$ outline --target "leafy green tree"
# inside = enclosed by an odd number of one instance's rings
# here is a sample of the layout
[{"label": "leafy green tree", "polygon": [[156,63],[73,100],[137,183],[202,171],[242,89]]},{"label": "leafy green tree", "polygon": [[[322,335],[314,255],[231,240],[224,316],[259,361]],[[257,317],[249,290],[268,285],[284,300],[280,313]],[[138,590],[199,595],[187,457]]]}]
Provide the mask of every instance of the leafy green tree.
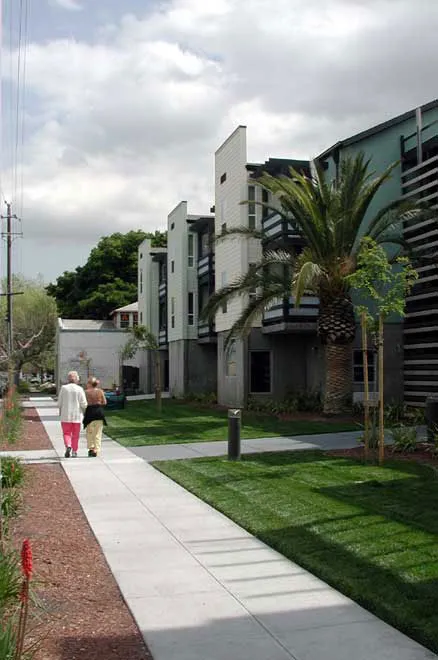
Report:
[{"label": "leafy green tree", "polygon": [[[402,317],[405,312],[406,298],[418,278],[418,273],[413,267],[408,257],[402,256],[398,257],[391,262],[383,247],[369,237],[364,237],[361,242],[361,246],[357,259],[357,270],[348,277],[348,282],[355,290],[358,299],[357,310],[361,317],[362,333],[366,336],[368,328],[377,335],[378,353],[379,396],[379,461],[382,465],[384,458],[384,324],[389,315],[395,314]],[[368,392],[365,392],[365,454],[367,458],[368,450],[369,412]],[[363,342],[364,358],[367,351],[367,343],[366,338]],[[364,361],[364,370],[368,367]]]},{"label": "leafy green tree", "polygon": [[[16,275],[13,279],[13,291],[23,293],[13,297],[13,344],[12,367],[17,375],[25,363],[39,363],[43,355],[48,360],[48,354],[54,355],[57,313],[56,302],[47,292],[41,280],[31,280]],[[0,302],[0,362],[6,370],[8,363],[8,332],[6,320],[6,297],[1,297]]]},{"label": "leafy green tree", "polygon": [[[213,318],[226,301],[242,296],[247,297],[248,303],[230,331],[228,339],[248,333],[256,319],[260,319],[267,306],[293,294],[297,306],[305,293],[315,293],[319,298],[318,336],[325,347],[326,371],[324,410],[326,414],[340,414],[351,407],[352,391],[352,345],[357,329],[348,276],[355,272],[361,237],[365,229],[365,220],[371,204],[380,188],[390,177],[395,164],[389,167],[379,177],[369,172],[369,162],[360,154],[353,158],[345,158],[340,164],[339,176],[336,181],[328,182],[321,168],[317,168],[314,178],[309,178],[291,168],[290,177],[265,174],[257,181],[279,201],[279,209],[274,209],[286,223],[292,223],[305,246],[301,254],[296,254],[292,247],[272,248],[265,251],[260,261],[252,266],[247,273],[219,290],[212,296],[203,313],[204,317]],[[366,233],[377,242],[398,245],[403,243],[398,230],[403,221],[413,219],[424,211],[414,204],[397,200],[377,212],[366,224]],[[262,232],[239,227],[225,230],[219,238],[239,236],[266,238]],[[248,296],[256,290],[256,295]]]},{"label": "leafy green tree", "polygon": [[67,318],[77,318],[98,319],[107,318],[114,309],[137,300],[137,280],[138,248],[143,239],[150,238],[154,247],[164,247],[167,242],[167,233],[158,231],[148,233],[138,230],[125,233],[115,233],[101,239],[96,247],[91,252],[85,265],[77,268],[73,271],[66,271],[55,282],[47,287],[47,292],[56,299],[60,316]]}]

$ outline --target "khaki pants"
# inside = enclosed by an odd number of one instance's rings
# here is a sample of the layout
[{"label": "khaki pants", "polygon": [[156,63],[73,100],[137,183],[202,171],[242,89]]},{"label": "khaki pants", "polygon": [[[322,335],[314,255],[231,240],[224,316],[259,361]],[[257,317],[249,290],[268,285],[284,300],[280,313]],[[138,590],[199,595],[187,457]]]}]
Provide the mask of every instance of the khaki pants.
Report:
[{"label": "khaki pants", "polygon": [[86,433],[88,450],[94,449],[98,455],[100,455],[102,438],[103,422],[102,420],[96,420],[89,423],[86,428]]}]

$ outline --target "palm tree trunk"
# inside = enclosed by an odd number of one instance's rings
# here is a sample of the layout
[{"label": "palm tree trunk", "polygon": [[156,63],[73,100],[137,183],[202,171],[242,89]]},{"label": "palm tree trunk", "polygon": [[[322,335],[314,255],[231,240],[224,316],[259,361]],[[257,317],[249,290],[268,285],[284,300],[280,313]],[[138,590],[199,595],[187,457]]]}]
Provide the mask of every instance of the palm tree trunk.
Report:
[{"label": "palm tree trunk", "polygon": [[326,375],[324,405],[324,413],[330,415],[336,415],[351,411],[352,397],[352,344],[341,344],[327,343],[325,347]]}]

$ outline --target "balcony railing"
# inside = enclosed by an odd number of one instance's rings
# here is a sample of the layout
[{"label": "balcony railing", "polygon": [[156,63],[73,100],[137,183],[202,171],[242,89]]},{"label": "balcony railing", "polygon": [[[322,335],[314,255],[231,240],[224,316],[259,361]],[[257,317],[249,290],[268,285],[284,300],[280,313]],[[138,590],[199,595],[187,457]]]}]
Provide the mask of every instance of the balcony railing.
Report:
[{"label": "balcony railing", "polygon": [[198,261],[198,278],[208,276],[214,273],[215,265],[215,255],[211,253],[202,257]]},{"label": "balcony railing", "polygon": [[292,241],[300,240],[300,237],[293,225],[291,221],[286,221],[278,214],[274,214],[262,219],[262,228],[264,233],[265,239],[269,241],[284,240]]},{"label": "balcony railing", "polygon": [[167,282],[165,281],[163,281],[159,283],[159,296],[160,298],[165,296],[167,292]]},{"label": "balcony railing", "polygon": [[158,342],[160,346],[163,346],[167,344],[167,328],[163,328],[159,330],[158,338]]},{"label": "balcony railing", "polygon": [[318,297],[312,296],[304,296],[301,300],[300,306],[296,307],[294,297],[286,298],[273,305],[266,310],[263,317],[263,322],[264,330],[273,332],[280,331],[316,331],[319,308],[319,301]]},{"label": "balcony railing", "polygon": [[198,339],[202,339],[214,337],[216,336],[215,328],[215,324],[207,321],[198,321]]}]

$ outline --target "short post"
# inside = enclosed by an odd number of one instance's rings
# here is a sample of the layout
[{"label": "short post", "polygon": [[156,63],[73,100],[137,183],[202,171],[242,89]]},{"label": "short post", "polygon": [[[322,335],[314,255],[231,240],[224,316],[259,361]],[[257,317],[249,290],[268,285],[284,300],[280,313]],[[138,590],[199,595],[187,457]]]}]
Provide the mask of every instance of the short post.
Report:
[{"label": "short post", "polygon": [[228,409],[228,460],[234,461],[240,459],[241,453],[241,409]]}]

